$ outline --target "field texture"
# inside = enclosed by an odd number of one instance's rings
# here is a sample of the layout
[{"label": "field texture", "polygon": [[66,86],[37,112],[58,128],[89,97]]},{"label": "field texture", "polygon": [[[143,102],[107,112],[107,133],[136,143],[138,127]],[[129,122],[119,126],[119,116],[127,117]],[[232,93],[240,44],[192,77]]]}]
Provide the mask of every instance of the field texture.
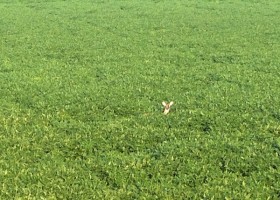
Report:
[{"label": "field texture", "polygon": [[[172,0],[74,0],[70,1],[50,0],[0,0],[0,192],[0,199],[193,199],[280,199],[280,11],[280,2],[276,0]],[[168,115],[162,115],[162,100],[176,102]]]}]

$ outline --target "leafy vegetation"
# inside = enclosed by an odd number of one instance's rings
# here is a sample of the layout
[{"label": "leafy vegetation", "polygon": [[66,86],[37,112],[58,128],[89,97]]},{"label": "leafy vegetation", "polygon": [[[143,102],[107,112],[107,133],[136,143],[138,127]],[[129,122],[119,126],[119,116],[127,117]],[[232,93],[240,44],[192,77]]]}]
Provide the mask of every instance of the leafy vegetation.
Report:
[{"label": "leafy vegetation", "polygon": [[[154,0],[135,1],[91,0],[69,1],[1,0],[0,5],[0,42],[1,46],[0,63],[0,139],[1,146],[0,173],[0,199],[280,199],[280,86],[279,71],[280,51],[279,2],[275,0],[268,1],[260,0],[216,1],[204,0],[174,1]],[[176,102],[169,115],[163,116],[161,104],[163,100]]]}]

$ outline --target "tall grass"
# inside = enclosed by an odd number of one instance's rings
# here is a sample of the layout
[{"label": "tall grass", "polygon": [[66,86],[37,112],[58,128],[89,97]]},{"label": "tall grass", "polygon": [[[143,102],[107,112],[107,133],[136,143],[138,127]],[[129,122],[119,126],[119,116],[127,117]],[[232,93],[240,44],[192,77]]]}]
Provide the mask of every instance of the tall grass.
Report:
[{"label": "tall grass", "polygon": [[[280,115],[279,62],[280,56],[279,43],[280,39],[278,22],[280,4],[276,1],[204,1],[163,1],[159,0],[129,1],[57,1],[14,0],[0,2],[0,143],[1,147],[0,178],[0,199],[276,199],[280,197],[279,173],[280,159]],[[172,100],[176,103],[167,116],[162,115],[162,100]]]}]

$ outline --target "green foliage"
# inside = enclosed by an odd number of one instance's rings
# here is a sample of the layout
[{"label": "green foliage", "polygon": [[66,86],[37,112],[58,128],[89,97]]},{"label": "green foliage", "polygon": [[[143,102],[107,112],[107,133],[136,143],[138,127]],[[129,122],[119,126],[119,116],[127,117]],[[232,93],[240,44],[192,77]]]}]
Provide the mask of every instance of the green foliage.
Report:
[{"label": "green foliage", "polygon": [[[1,147],[0,174],[0,199],[280,199],[280,193],[280,113],[279,44],[280,40],[279,13],[280,4],[276,1],[212,1],[208,0],[172,1],[151,0],[137,1],[88,1],[58,1],[15,0],[11,1],[0,1],[0,143]],[[162,115],[161,100],[173,100],[175,104],[167,116]]]}]

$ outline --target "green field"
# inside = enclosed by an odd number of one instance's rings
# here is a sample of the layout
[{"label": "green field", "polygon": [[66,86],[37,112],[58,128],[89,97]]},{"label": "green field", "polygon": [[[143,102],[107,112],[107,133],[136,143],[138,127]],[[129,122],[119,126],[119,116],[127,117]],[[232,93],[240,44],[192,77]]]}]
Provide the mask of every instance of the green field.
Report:
[{"label": "green field", "polygon": [[[253,200],[280,199],[280,12],[280,2],[276,0],[123,0],[0,0],[0,192],[0,199],[191,199]],[[161,101],[175,101],[169,115],[163,115]]]}]

